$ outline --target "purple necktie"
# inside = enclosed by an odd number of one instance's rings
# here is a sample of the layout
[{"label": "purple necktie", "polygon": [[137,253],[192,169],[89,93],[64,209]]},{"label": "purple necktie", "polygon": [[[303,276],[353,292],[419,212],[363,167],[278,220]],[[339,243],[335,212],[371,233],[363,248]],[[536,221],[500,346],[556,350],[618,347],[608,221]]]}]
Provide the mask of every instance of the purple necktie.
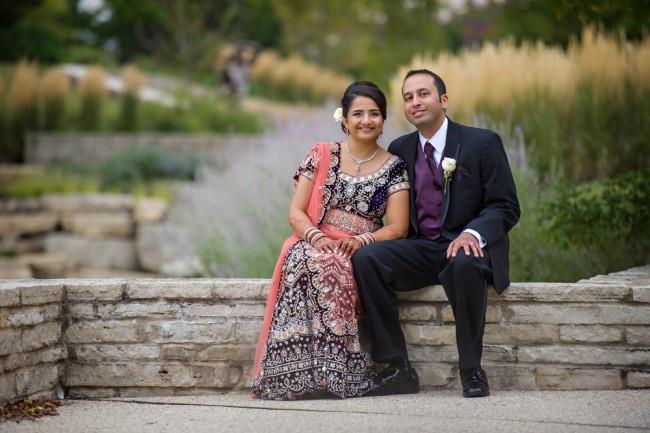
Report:
[{"label": "purple necktie", "polygon": [[433,164],[436,164],[433,154],[434,152],[434,148],[432,144],[428,141],[427,141],[424,146],[424,151],[428,165],[432,173],[435,173],[437,167]]}]

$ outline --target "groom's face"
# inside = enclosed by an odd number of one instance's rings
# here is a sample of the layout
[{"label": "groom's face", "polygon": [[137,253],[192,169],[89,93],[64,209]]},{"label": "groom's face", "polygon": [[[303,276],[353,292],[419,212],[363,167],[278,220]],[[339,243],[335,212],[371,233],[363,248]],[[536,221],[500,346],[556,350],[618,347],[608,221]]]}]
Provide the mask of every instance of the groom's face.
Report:
[{"label": "groom's face", "polygon": [[407,120],[419,129],[437,128],[442,122],[445,115],[445,111],[448,105],[447,94],[440,96],[434,83],[434,78],[426,74],[416,74],[407,78],[404,83],[402,90],[404,103],[404,112]]}]

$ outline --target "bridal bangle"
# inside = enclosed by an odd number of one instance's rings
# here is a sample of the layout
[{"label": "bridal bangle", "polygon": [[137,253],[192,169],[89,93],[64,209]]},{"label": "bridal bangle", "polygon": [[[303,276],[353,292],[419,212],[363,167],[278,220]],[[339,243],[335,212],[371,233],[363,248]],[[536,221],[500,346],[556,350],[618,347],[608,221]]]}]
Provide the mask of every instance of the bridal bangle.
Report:
[{"label": "bridal bangle", "polygon": [[306,242],[313,246],[319,240],[327,236],[321,231],[315,227],[311,227],[304,232],[303,238]]},{"label": "bridal bangle", "polygon": [[375,243],[376,241],[375,237],[374,237],[373,233],[369,232],[367,232],[362,234],[354,236],[353,238],[359,242],[361,247],[371,244]]}]

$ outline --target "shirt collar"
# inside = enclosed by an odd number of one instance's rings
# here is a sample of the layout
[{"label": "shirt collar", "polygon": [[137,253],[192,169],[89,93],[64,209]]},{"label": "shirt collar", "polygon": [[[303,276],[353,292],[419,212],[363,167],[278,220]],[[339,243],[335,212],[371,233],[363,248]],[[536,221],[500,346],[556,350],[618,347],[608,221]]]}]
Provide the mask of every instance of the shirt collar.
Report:
[{"label": "shirt collar", "polygon": [[443,122],[439,129],[434,133],[433,137],[427,139],[418,131],[420,143],[422,150],[424,150],[424,144],[428,141],[434,146],[435,150],[441,154],[443,153],[445,146],[448,127],[448,120],[446,116]]}]

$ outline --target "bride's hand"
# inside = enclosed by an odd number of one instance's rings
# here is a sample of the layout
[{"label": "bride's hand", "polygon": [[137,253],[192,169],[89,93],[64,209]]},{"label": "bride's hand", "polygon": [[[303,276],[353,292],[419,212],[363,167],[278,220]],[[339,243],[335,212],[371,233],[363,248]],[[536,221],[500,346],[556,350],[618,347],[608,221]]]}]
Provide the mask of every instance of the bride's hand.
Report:
[{"label": "bride's hand", "polygon": [[337,252],[337,241],[328,237],[323,237],[314,243],[313,247],[319,252],[322,253],[332,253]]},{"label": "bride's hand", "polygon": [[348,258],[351,258],[352,256],[361,246],[358,240],[354,238],[347,238],[349,239],[338,240],[338,249],[342,254]]}]

